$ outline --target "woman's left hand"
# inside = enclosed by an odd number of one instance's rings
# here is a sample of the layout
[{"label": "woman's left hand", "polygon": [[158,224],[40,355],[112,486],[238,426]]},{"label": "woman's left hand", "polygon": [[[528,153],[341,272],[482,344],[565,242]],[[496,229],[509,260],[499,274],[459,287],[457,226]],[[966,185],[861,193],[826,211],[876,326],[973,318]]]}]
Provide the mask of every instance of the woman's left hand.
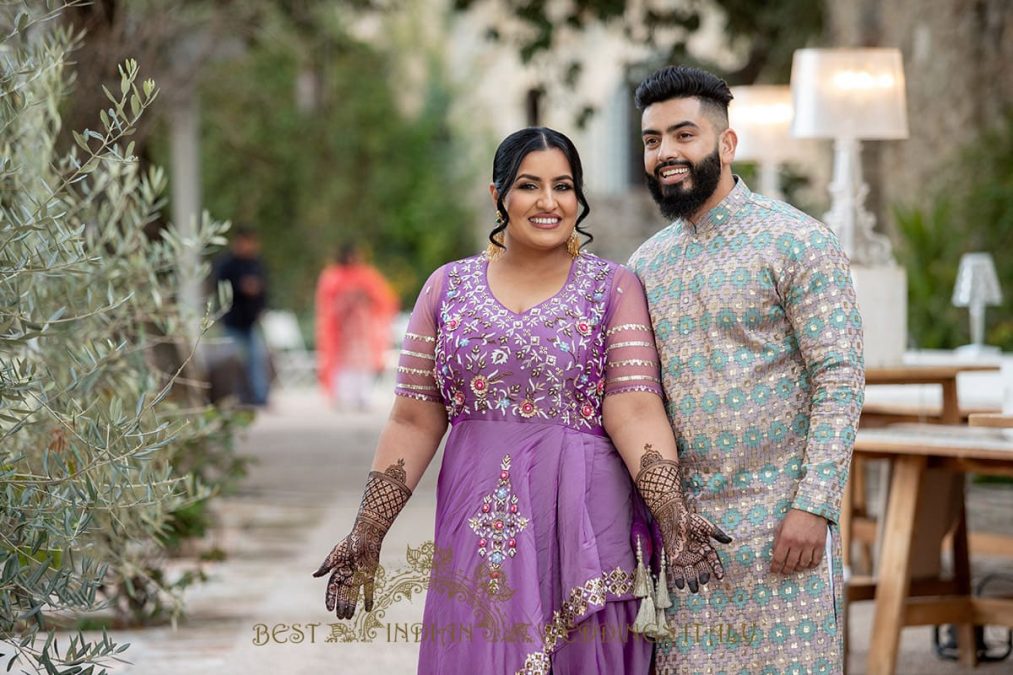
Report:
[{"label": "woman's left hand", "polygon": [[666,536],[664,527],[662,531],[671,578],[677,588],[682,589],[688,584],[690,591],[695,593],[713,577],[719,580],[724,577],[724,568],[711,540],[726,544],[732,541],[731,537],[698,513],[688,511],[683,504],[684,517],[679,518],[675,530]]}]

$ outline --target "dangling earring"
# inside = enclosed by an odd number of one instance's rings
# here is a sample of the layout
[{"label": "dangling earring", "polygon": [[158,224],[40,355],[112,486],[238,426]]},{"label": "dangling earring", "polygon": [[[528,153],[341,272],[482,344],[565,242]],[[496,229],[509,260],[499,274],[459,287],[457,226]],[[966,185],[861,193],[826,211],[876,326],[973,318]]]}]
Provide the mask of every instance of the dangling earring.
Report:
[{"label": "dangling earring", "polygon": [[[493,240],[499,243],[502,246],[498,246],[492,243],[488,244],[485,251],[487,258],[491,261],[495,259],[503,252],[504,248],[502,245],[504,240],[504,233],[501,231],[493,235]],[[497,210],[496,221],[497,226],[502,226],[505,224],[505,220],[501,212]]]},{"label": "dangling earring", "polygon": [[573,229],[567,243],[567,250],[571,257],[576,258],[580,253],[581,246],[576,228]]}]

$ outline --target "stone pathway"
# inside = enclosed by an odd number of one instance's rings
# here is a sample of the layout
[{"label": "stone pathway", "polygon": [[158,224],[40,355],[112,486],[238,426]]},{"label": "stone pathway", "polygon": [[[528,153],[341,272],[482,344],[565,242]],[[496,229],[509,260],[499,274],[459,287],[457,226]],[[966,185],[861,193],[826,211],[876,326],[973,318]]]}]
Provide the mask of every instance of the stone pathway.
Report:
[{"label": "stone pathway", "polygon": [[[206,565],[211,580],[188,593],[188,614],[175,631],[169,627],[111,633],[116,640],[132,643],[124,656],[131,661],[114,671],[134,675],[227,675],[323,673],[405,675],[414,673],[418,650],[409,628],[422,619],[423,597],[395,602],[387,611],[373,642],[327,643],[334,620],[323,608],[324,580],[310,577],[313,570],[353,520],[378,433],[386,417],[389,399],[379,400],[374,414],[342,414],[329,410],[314,392],[280,392],[271,411],[262,414],[240,442],[242,452],[256,459],[239,494],[219,500],[220,527],[214,542],[228,553],[226,561]],[[432,539],[436,480],[440,458],[439,454],[385,542],[382,563],[388,571],[406,568],[406,549]],[[931,628],[912,628],[904,631],[898,673],[929,675],[965,672],[960,666],[940,661],[931,655]],[[869,601],[851,607],[851,674],[863,674],[873,606]],[[1008,663],[978,668],[978,673],[1010,673],[1013,667]]]}]

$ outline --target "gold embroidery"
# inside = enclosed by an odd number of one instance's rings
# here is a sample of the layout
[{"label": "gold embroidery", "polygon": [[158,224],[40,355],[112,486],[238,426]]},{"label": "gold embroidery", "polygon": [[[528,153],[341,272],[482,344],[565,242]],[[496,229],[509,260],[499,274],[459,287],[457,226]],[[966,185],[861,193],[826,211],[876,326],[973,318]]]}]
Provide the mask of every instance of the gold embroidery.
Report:
[{"label": "gold embroidery", "polygon": [[611,367],[636,366],[651,367],[657,367],[657,362],[651,360],[637,359],[624,359],[626,360],[613,361],[609,361],[606,366]]},{"label": "gold embroidery", "polygon": [[396,388],[395,395],[411,399],[428,402],[441,402],[437,396],[407,392]]},{"label": "gold embroidery", "polygon": [[405,383],[401,383],[397,385],[397,387],[408,390],[421,391],[429,391],[433,392],[437,391],[436,387],[429,385],[417,385]]},{"label": "gold embroidery", "polygon": [[405,356],[410,356],[423,359],[430,360],[435,360],[433,355],[407,350],[402,350],[401,354]]},{"label": "gold embroidery", "polygon": [[608,596],[621,596],[631,593],[633,586],[633,575],[619,567],[604,573],[585,582],[582,586],[571,589],[568,597],[559,610],[555,611],[551,620],[544,630],[543,647],[541,651],[530,653],[525,659],[523,667],[517,671],[517,675],[547,675],[550,671],[550,654],[555,650],[559,643],[576,624],[577,619],[585,615],[590,607],[600,607],[604,606]]},{"label": "gold embroidery", "polygon": [[606,349],[606,352],[616,349],[627,347],[643,347],[654,348],[654,342],[636,341],[629,341],[609,345]]},{"label": "gold embroidery", "polygon": [[427,343],[435,343],[435,338],[431,336],[422,335],[409,332],[405,334],[405,339],[411,339]]},{"label": "gold embroidery", "polygon": [[413,368],[402,366],[397,366],[397,372],[408,374],[420,375],[425,376],[433,376],[433,369],[421,369]]},{"label": "gold embroidery", "polygon": [[650,327],[642,324],[637,324],[629,323],[615,326],[606,331],[606,336],[610,336],[618,332],[632,330],[638,330],[646,332],[651,331]]},{"label": "gold embroidery", "polygon": [[607,380],[608,385],[609,384],[632,381],[647,381],[660,383],[660,379],[652,376],[644,375],[631,375],[629,376],[621,376]]}]

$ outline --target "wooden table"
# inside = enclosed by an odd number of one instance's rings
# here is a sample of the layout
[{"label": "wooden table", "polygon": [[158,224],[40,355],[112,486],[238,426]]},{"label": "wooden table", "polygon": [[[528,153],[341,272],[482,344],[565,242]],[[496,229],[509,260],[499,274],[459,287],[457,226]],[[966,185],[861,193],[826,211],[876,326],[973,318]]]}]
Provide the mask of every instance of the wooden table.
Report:
[{"label": "wooden table", "polygon": [[973,626],[985,624],[1013,626],[1013,600],[973,598],[970,593],[970,571],[966,523],[961,502],[961,517],[953,539],[954,553],[954,576],[952,580],[935,579],[912,581],[910,576],[912,551],[918,528],[919,503],[926,497],[923,480],[928,469],[941,469],[961,478],[966,473],[1013,476],[1013,443],[991,430],[946,427],[935,425],[903,425],[889,429],[859,430],[854,451],[857,457],[887,460],[894,464],[884,522],[885,532],[878,579],[864,582],[863,588],[876,603],[867,671],[870,675],[885,675],[895,672],[900,632],[904,626],[950,623],[957,624],[962,663],[969,666],[977,665]]},{"label": "wooden table", "polygon": [[1008,428],[1013,428],[1013,414],[985,413],[970,414],[968,422],[970,426],[975,427]]},{"label": "wooden table", "polygon": [[[920,407],[869,404],[863,411],[860,423],[861,428],[882,427],[897,423],[923,422],[947,424],[960,424],[966,419],[966,412],[958,403],[957,377],[961,372],[999,372],[999,365],[964,364],[953,363],[941,365],[924,365],[910,364],[887,367],[872,367],[865,370],[866,385],[939,385],[943,391],[941,408],[926,410]],[[866,574],[871,573],[873,565],[873,549],[877,536],[877,520],[871,515],[866,496],[866,477],[862,456],[855,456],[853,460],[848,484],[845,489],[842,507],[850,517],[843,519],[841,527],[842,538],[845,545],[843,552],[845,566]],[[858,543],[857,559],[852,560],[851,540]],[[950,486],[940,484],[943,489],[954,489]],[[941,481],[950,477],[944,475],[937,479]]]},{"label": "wooden table", "polygon": [[940,385],[942,389],[942,405],[940,413],[940,421],[944,424],[957,424],[961,422],[961,411],[958,403],[957,382],[958,374],[964,372],[999,371],[1000,367],[996,365],[966,364],[951,364],[949,365],[901,365],[889,367],[867,368],[865,372],[866,385],[899,385],[932,384]]}]

